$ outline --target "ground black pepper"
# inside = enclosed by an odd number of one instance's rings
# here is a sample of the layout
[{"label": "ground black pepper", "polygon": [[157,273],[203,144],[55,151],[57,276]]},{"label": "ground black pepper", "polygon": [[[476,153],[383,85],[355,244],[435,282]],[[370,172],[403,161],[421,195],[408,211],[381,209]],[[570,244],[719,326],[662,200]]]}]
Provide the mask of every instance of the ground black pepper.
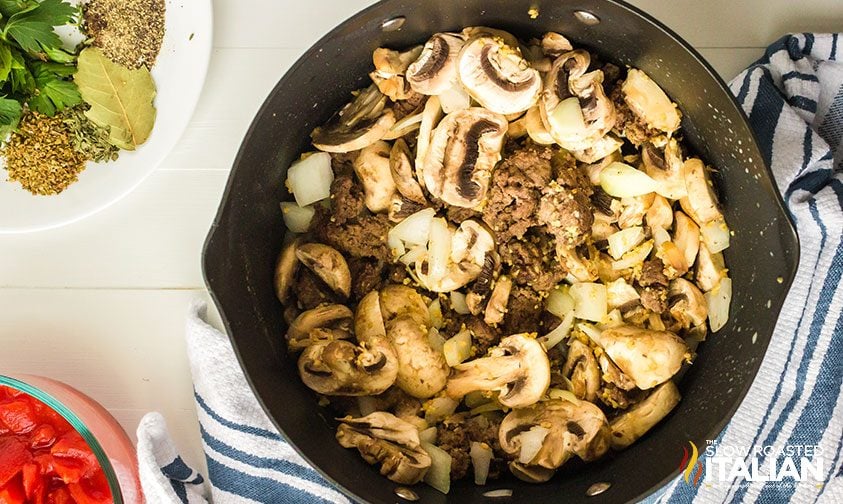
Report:
[{"label": "ground black pepper", "polygon": [[106,57],[115,62],[131,69],[136,69],[144,66],[151,69],[161,48],[165,30],[165,0],[91,0],[84,5],[84,16],[85,28],[94,45],[102,50]]}]

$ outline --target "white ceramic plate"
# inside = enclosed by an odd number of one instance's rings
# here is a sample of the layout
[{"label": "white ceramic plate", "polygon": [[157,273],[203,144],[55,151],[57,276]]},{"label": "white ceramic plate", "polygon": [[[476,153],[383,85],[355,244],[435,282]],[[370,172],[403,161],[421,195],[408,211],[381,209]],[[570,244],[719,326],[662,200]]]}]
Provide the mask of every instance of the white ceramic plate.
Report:
[{"label": "white ceramic plate", "polygon": [[212,0],[166,0],[166,32],[161,51],[152,72],[158,90],[155,102],[157,117],[154,129],[148,141],[133,152],[122,151],[118,161],[106,164],[89,163],[77,182],[57,196],[34,196],[22,189],[18,183],[7,181],[7,171],[0,169],[0,234],[33,232],[65,225],[79,220],[105,208],[127,195],[155,170],[177,143],[188,124],[200,96],[206,75],[212,47]]}]

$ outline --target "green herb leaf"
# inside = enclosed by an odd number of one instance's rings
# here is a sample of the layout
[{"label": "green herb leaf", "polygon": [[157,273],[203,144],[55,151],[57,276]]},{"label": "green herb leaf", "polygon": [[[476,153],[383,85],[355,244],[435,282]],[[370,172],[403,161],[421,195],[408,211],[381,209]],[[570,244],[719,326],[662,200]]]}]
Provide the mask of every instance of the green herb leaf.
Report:
[{"label": "green herb leaf", "polygon": [[57,112],[82,103],[82,98],[75,83],[61,78],[71,75],[73,68],[68,66],[49,63],[34,62],[31,66],[36,88],[35,93],[29,100],[30,108],[45,115],[52,116]]},{"label": "green herb leaf", "polygon": [[11,80],[13,93],[27,96],[31,94],[35,91],[35,82],[33,77],[27,66],[23,55],[17,49],[11,48],[12,59],[11,66]]},{"label": "green herb leaf", "polygon": [[12,67],[12,58],[11,47],[6,43],[0,41],[0,82],[5,83],[9,78]]},{"label": "green herb leaf", "polygon": [[22,105],[16,100],[4,97],[0,97],[0,140],[5,139],[7,135],[17,128],[22,114]]},{"label": "green herb leaf", "polygon": [[15,14],[26,11],[32,10],[38,7],[38,2],[35,0],[0,0],[0,13],[4,18],[9,18]]},{"label": "green herb leaf", "polygon": [[142,67],[136,70],[132,70],[112,62],[97,48],[89,47],[82,51],[78,59],[78,70],[74,78],[82,97],[92,107],[86,113],[87,117],[100,127],[108,128],[112,144],[127,150],[133,150],[147,140],[155,123],[156,112],[153,102],[156,92],[155,84],[148,69]]},{"label": "green herb leaf", "polygon": [[25,52],[36,53],[47,48],[60,48],[63,44],[52,27],[66,24],[72,21],[79,10],[63,0],[42,0],[35,8],[18,12],[10,17],[3,31],[4,38],[13,38]]},{"label": "green herb leaf", "polygon": [[49,48],[45,47],[44,51],[47,57],[52,61],[58,63],[67,64],[76,62],[76,55],[68,52],[63,49]]}]

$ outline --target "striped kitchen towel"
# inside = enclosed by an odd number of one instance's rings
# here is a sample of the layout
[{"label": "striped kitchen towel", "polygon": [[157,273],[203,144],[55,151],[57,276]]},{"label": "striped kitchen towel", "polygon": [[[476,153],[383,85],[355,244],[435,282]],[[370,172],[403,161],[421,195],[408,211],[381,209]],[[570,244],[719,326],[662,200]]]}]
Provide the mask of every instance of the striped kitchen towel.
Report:
[{"label": "striped kitchen towel", "polygon": [[[749,481],[740,475],[718,483],[693,486],[681,477],[647,501],[665,503],[712,502],[759,502],[763,503],[810,502],[843,503],[843,453],[843,401],[840,396],[843,373],[843,175],[843,64],[836,62],[838,53],[843,55],[843,36],[806,34],[786,36],[768,49],[764,57],[735,79],[730,86],[746,110],[799,232],[802,250],[799,271],[787,299],[763,364],[748,396],[716,443],[718,450],[728,447],[750,453],[764,469],[770,465],[767,454],[778,468],[786,465],[778,452],[787,447],[817,446],[810,460],[823,468],[819,481],[798,481],[789,475],[781,482]],[[187,340],[196,393],[195,397],[207,459],[209,489],[200,475],[187,467],[175,451],[160,414],[147,415],[138,429],[138,449],[143,487],[149,502],[282,503],[351,502],[314,472],[281,437],[264,414],[247,385],[227,338],[202,320],[203,305],[192,306],[187,325]]]}]

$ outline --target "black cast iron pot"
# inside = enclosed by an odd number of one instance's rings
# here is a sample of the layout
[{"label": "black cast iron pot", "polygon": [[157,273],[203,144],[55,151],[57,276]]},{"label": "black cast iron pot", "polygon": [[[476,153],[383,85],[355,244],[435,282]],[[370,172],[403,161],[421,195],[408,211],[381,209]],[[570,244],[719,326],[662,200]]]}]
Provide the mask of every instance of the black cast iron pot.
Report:
[{"label": "black cast iron pot", "polygon": [[[630,448],[594,464],[564,468],[549,484],[526,484],[510,478],[478,488],[468,479],[456,483],[447,497],[422,484],[415,488],[424,503],[467,503],[490,502],[482,494],[490,489],[511,488],[517,502],[548,503],[587,501],[596,503],[635,501],[651,493],[677,475],[683,448],[690,440],[700,447],[718,435],[742,401],[761,363],[798,260],[798,241],[745,117],[722,81],[690,46],[661,24],[634,8],[614,0],[385,0],[354,16],[316,43],[282,78],[260,110],[242,144],[204,251],[204,273],[247,378],[270,418],[302,454],[330,480],[362,502],[396,503],[395,485],[362,460],[356,451],[342,448],[334,439],[335,421],[299,379],[294,361],[285,352],[283,311],[273,292],[273,266],[286,232],[277,202],[290,198],[283,184],[287,167],[309,146],[309,133],[348,101],[350,92],[367,84],[373,49],[382,46],[400,48],[424,42],[432,33],[477,25],[505,28],[524,40],[554,30],[616,63],[639,67],[652,77],[681,106],[686,140],[705,160],[719,169],[716,178],[725,214],[735,235],[725,255],[734,286],[730,323],[701,346],[698,358],[679,385],[684,399],[670,416]],[[586,498],[586,491],[594,482],[609,482],[612,486],[599,496]],[[527,15],[530,6],[539,9],[536,20]]]}]

